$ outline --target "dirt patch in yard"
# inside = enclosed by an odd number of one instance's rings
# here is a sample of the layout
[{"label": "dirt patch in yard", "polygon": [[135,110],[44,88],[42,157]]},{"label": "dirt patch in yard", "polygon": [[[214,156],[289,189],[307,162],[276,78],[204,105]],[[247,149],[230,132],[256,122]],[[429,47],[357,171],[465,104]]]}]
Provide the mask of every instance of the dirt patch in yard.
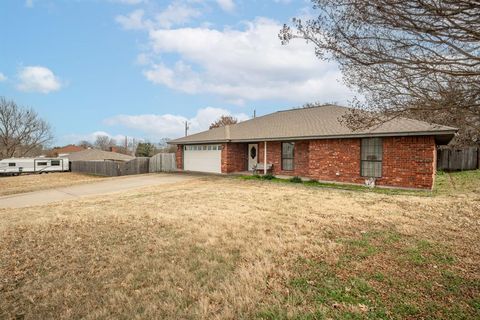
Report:
[{"label": "dirt patch in yard", "polygon": [[0,318],[87,318],[241,319],[404,318],[474,318],[479,316],[480,274],[480,221],[480,197],[471,193],[459,196],[418,197],[314,188],[300,185],[211,177],[160,187],[151,187],[106,198],[102,197],[32,208],[0,210]]},{"label": "dirt patch in yard", "polygon": [[37,174],[3,177],[0,176],[0,196],[22,193],[53,188],[69,186],[77,184],[87,183],[95,181],[99,181],[102,177],[77,173],[65,172],[60,173]]}]

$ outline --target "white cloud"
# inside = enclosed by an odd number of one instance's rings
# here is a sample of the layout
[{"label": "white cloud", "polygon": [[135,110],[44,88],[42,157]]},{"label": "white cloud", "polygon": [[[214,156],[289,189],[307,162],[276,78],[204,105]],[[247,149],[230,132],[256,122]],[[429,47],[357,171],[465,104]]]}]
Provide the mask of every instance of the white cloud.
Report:
[{"label": "white cloud", "polygon": [[233,0],[216,0],[218,4],[224,11],[231,12],[235,9],[235,4]]},{"label": "white cloud", "polygon": [[34,0],[26,0],[25,2],[25,6],[28,8],[33,8],[34,6]]},{"label": "white cloud", "polygon": [[151,26],[150,25],[151,22],[147,21],[144,20],[144,10],[138,9],[125,16],[124,15],[120,15],[115,18],[116,22],[120,24],[124,29],[129,30],[136,30],[147,29]]},{"label": "white cloud", "polygon": [[105,120],[105,124],[112,126],[121,126],[141,132],[148,138],[154,141],[164,138],[174,138],[182,136],[184,133],[185,120],[189,122],[189,134],[199,132],[208,129],[209,125],[223,115],[234,115],[240,122],[249,118],[245,113],[233,114],[228,110],[220,108],[207,107],[198,110],[196,115],[192,118],[188,118],[180,115],[166,114],[159,115],[155,114],[127,115],[118,115]]},{"label": "white cloud", "polygon": [[0,72],[0,82],[6,81],[7,79],[7,78],[4,74]]},{"label": "white cloud", "polygon": [[[230,29],[218,30],[206,27],[167,29],[154,29],[149,31],[151,51],[149,56],[156,56],[159,62],[151,64],[144,72],[145,77],[152,82],[173,89],[191,94],[208,93],[218,95],[229,101],[276,99],[303,103],[309,101],[333,101],[344,102],[351,97],[350,91],[339,82],[342,75],[335,64],[319,60],[315,55],[313,46],[297,41],[285,46],[281,45],[277,35],[281,27],[280,23],[264,18],[259,18],[253,21],[245,23],[245,28],[241,30]],[[166,64],[162,58],[171,55],[179,57],[176,61]]]},{"label": "white cloud", "polygon": [[[66,135],[62,137],[61,142],[66,144],[71,143],[77,143],[81,141],[88,141],[92,143],[95,142],[96,138],[99,136],[107,136],[114,139],[117,143],[121,145],[125,138],[125,135],[120,134],[116,135],[113,135],[107,132],[103,131],[95,131],[95,132],[84,134],[72,134]],[[142,139],[138,139],[136,140],[140,140]]]},{"label": "white cloud", "polygon": [[155,14],[150,18],[145,18],[145,11],[141,9],[134,10],[134,11],[127,15],[118,15],[115,19],[125,30],[148,30],[154,28],[170,28],[176,25],[182,25],[188,23],[193,19],[201,16],[201,11],[196,8],[177,1],[175,1],[169,5],[163,10]]},{"label": "white cloud", "polygon": [[46,94],[47,93],[59,90],[62,86],[60,79],[49,69],[45,67],[39,66],[28,66],[21,68],[18,74],[19,81],[20,81],[17,87],[19,90],[27,92],[38,92]]},{"label": "white cloud", "polygon": [[200,16],[201,14],[200,10],[197,9],[179,2],[175,2],[170,4],[166,9],[156,15],[155,20],[156,18],[157,25],[163,28],[169,28],[175,25],[179,25],[184,24],[188,22],[192,19]]}]

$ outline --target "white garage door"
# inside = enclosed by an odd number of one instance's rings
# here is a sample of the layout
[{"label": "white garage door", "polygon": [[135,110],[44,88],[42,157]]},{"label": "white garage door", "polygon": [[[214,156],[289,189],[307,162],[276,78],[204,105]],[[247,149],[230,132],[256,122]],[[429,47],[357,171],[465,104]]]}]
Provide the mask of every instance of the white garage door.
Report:
[{"label": "white garage door", "polygon": [[189,171],[207,172],[214,173],[221,173],[221,145],[188,145],[184,147],[184,170]]}]

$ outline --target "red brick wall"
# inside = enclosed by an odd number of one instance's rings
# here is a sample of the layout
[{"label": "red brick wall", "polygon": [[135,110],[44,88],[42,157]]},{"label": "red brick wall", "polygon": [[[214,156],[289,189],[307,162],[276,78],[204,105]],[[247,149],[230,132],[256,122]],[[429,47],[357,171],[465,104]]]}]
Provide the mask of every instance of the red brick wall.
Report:
[{"label": "red brick wall", "polygon": [[412,188],[432,188],[436,170],[436,145],[433,136],[419,136],[417,137],[399,137],[385,138],[383,145],[383,157],[382,178],[378,180],[378,184],[383,185],[398,186]]},{"label": "red brick wall", "polygon": [[176,165],[178,170],[183,170],[183,145],[177,145],[176,156]]},{"label": "red brick wall", "polygon": [[[280,175],[299,176],[328,181],[364,184],[366,178],[360,176],[360,155],[361,139],[327,139],[323,140],[297,141],[295,145],[294,171],[282,171],[281,166],[281,142],[267,142],[267,162],[273,164],[273,174]],[[383,138],[383,153],[382,176],[376,180],[377,185],[413,188],[420,188],[429,189],[433,187],[436,167],[436,146],[433,136],[418,137],[391,137]],[[259,144],[259,162],[263,162],[264,156],[264,142]]]},{"label": "red brick wall", "polygon": [[[309,140],[304,141],[296,141],[294,151],[294,167],[293,171],[288,171],[282,170],[281,155],[282,152],[281,147],[281,142],[277,141],[267,142],[267,163],[273,163],[272,171],[274,175],[283,175],[300,176],[307,177],[309,170],[308,166],[309,160]],[[258,162],[264,162],[264,148],[265,150],[264,142],[258,143],[259,149]]]},{"label": "red brick wall", "polygon": [[309,169],[309,177],[320,180],[354,183],[364,183],[364,178],[360,177],[360,139],[329,139],[325,140],[311,140],[309,150],[310,154]]},{"label": "red brick wall", "polygon": [[226,143],[222,145],[221,162],[221,172],[224,173],[242,172],[247,170],[247,160],[248,162],[247,153],[247,144],[241,143]]}]

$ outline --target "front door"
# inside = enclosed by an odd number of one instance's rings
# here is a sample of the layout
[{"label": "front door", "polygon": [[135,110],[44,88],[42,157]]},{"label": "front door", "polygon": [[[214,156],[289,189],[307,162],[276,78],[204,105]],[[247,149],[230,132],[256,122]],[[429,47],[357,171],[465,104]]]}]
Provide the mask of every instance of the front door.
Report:
[{"label": "front door", "polygon": [[251,171],[252,171],[254,167],[258,162],[258,144],[249,144],[248,147],[248,170]]}]

